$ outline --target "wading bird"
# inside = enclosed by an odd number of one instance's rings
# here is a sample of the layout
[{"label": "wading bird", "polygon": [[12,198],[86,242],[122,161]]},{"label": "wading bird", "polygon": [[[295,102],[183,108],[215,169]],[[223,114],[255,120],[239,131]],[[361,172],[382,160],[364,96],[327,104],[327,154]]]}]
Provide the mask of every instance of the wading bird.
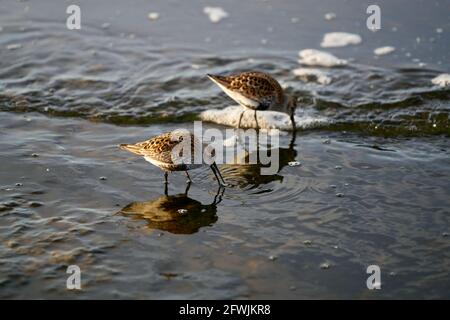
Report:
[{"label": "wading bird", "polygon": [[[257,119],[256,112],[270,109],[287,113],[290,117],[292,124],[292,128],[295,132],[296,126],[294,116],[297,105],[297,98],[289,95],[285,94],[283,89],[276,79],[265,73],[259,72],[245,72],[234,75],[223,76],[208,74],[206,75],[214,82],[230,97],[243,107],[254,111],[254,117],[256,122],[256,126],[259,127]],[[242,117],[245,110],[243,110],[239,117],[238,128],[240,128]]]},{"label": "wading bird", "polygon": [[[164,171],[165,183],[168,183],[168,173],[175,171],[185,171],[189,181],[191,181],[188,171],[202,166],[206,164],[204,156],[209,158],[210,167],[214,174],[220,186],[227,186],[216,164],[213,160],[216,151],[210,146],[205,147],[208,152],[203,152],[204,148],[200,140],[191,133],[185,130],[176,130],[171,132],[165,133],[147,140],[133,144],[120,144],[120,148],[141,156],[147,161],[158,167]],[[194,155],[199,155],[198,152],[202,152],[199,157]]]}]

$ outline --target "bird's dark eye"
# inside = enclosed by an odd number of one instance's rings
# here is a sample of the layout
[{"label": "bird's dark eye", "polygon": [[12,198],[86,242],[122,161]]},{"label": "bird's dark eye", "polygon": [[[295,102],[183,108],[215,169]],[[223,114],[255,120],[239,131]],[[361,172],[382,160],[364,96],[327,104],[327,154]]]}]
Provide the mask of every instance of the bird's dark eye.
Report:
[{"label": "bird's dark eye", "polygon": [[180,143],[182,140],[183,142],[183,137],[181,135],[179,138]]}]

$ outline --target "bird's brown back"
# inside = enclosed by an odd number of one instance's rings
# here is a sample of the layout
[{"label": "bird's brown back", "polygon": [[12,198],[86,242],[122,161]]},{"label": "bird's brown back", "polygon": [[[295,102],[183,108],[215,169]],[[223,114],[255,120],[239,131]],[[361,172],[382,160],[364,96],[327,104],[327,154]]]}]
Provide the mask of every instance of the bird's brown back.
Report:
[{"label": "bird's brown back", "polygon": [[245,72],[227,77],[229,82],[228,87],[232,90],[241,92],[242,94],[251,99],[259,99],[270,96],[274,96],[277,103],[282,104],[284,99],[283,89],[276,79],[265,73],[259,72]]}]

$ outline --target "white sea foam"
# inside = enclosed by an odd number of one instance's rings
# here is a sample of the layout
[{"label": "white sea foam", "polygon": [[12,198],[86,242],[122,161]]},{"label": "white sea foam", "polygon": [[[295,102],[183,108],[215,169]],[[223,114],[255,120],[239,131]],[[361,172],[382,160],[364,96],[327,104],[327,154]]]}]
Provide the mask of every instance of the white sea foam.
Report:
[{"label": "white sea foam", "polygon": [[223,9],[220,7],[210,7],[208,6],[204,8],[203,11],[209,18],[211,22],[216,23],[225,18],[228,17],[228,13]]},{"label": "white sea foam", "polygon": [[325,19],[329,21],[334,19],[336,18],[336,14],[332,12],[328,13],[327,13],[324,15]]},{"label": "white sea foam", "polygon": [[436,85],[438,85],[442,87],[450,86],[450,74],[440,74],[440,75],[432,79],[431,82]]},{"label": "white sea foam", "polygon": [[325,48],[338,47],[343,47],[349,45],[353,45],[360,44],[362,41],[361,36],[355,34],[343,32],[332,32],[324,35],[321,45],[321,47]]},{"label": "white sea foam", "polygon": [[306,68],[298,68],[293,70],[294,75],[298,76],[301,79],[308,82],[312,81],[316,82],[320,84],[327,85],[331,83],[332,79],[323,71],[318,69]]},{"label": "white sea foam", "polygon": [[347,64],[347,60],[340,59],[329,53],[313,49],[300,50],[299,55],[301,59],[298,62],[304,65],[313,66],[331,67],[344,65]]},{"label": "white sea foam", "polygon": [[15,44],[10,44],[6,46],[7,50],[14,50],[19,49],[23,46],[22,45],[18,43],[13,43]]},{"label": "white sea foam", "polygon": [[374,54],[377,55],[385,55],[391,53],[395,51],[395,48],[391,46],[386,46],[378,48],[377,47],[374,51]]},{"label": "white sea foam", "polygon": [[159,13],[157,12],[150,12],[148,15],[149,20],[157,20],[159,17]]},{"label": "white sea foam", "polygon": [[[212,109],[203,111],[200,115],[201,120],[229,126],[233,127],[237,127],[240,115],[243,110],[244,112],[241,122],[241,128],[256,128],[256,123],[254,119],[254,111],[248,109],[244,109],[240,106],[230,106],[224,109]],[[264,129],[274,129],[285,130],[287,131],[292,129],[290,118],[287,114],[274,111],[258,111],[257,116],[259,128]],[[297,128],[310,128],[315,127],[321,124],[327,123],[327,118],[309,115],[304,114],[300,117],[295,115],[295,119]],[[234,141],[228,141],[227,143],[232,145]]]}]

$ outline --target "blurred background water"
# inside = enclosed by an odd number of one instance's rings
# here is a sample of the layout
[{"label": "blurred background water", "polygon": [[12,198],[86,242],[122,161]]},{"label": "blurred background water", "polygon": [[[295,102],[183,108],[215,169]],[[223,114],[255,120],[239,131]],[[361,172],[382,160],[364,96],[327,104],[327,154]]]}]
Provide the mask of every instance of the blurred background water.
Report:
[{"label": "blurred background water", "polygon": [[[449,231],[450,178],[449,137],[450,89],[433,84],[432,79],[450,70],[450,1],[381,1],[381,30],[373,32],[366,27],[368,1],[274,1],[268,0],[230,1],[80,1],[82,30],[66,29],[66,9],[70,1],[38,1],[1,1],[0,6],[0,297],[10,298],[448,298],[450,282]],[[328,120],[313,129],[299,131],[293,144],[289,133],[281,137],[280,157],[282,166],[275,176],[260,176],[258,166],[221,165],[224,176],[234,185],[221,194],[207,168],[191,172],[195,182],[187,192],[183,174],[172,174],[169,195],[165,197],[160,170],[117,149],[118,143],[139,141],[174,128],[190,127],[203,110],[228,107],[232,101],[204,76],[208,73],[228,73],[251,69],[269,72],[290,92],[302,97],[299,117],[304,111]],[[310,48],[324,50],[350,62],[344,67],[317,68],[332,80],[326,85],[297,75],[292,71],[300,67],[298,51]],[[362,37],[362,44],[336,48],[320,48],[323,34],[336,31],[356,33]],[[75,292],[65,290],[66,269],[71,263],[81,266],[83,291]],[[371,291],[366,288],[366,268],[375,263],[382,269],[382,290]],[[214,24],[203,11],[206,6],[221,7],[229,16]],[[372,51],[383,46],[396,47],[392,54],[378,56]],[[289,161],[300,161],[301,166],[289,167]],[[157,19],[148,19],[149,12],[159,13]],[[325,14],[334,13],[334,19],[326,20]],[[212,124],[203,124],[207,127],[226,128]],[[179,215],[179,209],[187,209],[187,213]]]}]

